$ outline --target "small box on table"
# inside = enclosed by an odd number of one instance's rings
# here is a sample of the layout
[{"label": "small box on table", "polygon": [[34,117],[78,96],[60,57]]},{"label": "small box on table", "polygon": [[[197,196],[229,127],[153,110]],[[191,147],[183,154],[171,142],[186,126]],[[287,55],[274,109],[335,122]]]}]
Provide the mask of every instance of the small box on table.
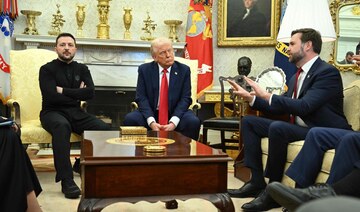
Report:
[{"label": "small box on table", "polygon": [[123,135],[146,135],[147,133],[147,128],[140,126],[120,126],[120,134]]}]

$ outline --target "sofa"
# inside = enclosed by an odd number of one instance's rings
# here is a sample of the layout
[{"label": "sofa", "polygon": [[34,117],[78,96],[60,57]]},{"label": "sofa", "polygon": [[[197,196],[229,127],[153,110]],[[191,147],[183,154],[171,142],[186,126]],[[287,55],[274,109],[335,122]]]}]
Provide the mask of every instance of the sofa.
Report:
[{"label": "sofa", "polygon": [[[349,123],[355,131],[360,131],[360,80],[356,80],[347,86],[344,90],[344,112],[347,119]],[[333,150],[329,150],[325,153],[320,173],[318,175],[316,182],[326,182],[327,178],[328,178],[333,158],[334,158],[335,150],[331,149]],[[288,144],[288,148],[287,159],[285,167],[285,171],[289,167],[301,149],[304,142],[303,140]],[[262,160],[264,168],[266,164],[268,153],[268,138],[264,138],[261,140],[262,156]],[[294,187],[295,183],[292,179],[285,175],[284,174],[282,181],[283,184]]]}]

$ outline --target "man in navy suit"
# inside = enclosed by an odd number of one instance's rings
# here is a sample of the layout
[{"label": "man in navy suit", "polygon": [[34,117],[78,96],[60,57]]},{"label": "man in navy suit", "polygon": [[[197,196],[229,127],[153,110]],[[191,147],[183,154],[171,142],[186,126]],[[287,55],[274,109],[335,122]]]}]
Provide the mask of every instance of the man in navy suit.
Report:
[{"label": "man in navy suit", "polygon": [[[254,90],[249,93],[233,82],[230,82],[235,89],[234,93],[242,97],[249,102],[252,107],[257,110],[272,114],[289,114],[294,123],[283,121],[273,120],[262,117],[250,116],[246,116],[242,119],[241,134],[244,142],[245,158],[245,165],[251,169],[252,175],[251,180],[239,189],[233,190],[229,190],[230,195],[237,197],[248,197],[260,195],[252,201],[243,205],[242,208],[246,210],[268,210],[279,205],[274,202],[266,192],[262,192],[266,186],[264,178],[263,167],[262,163],[261,138],[265,137],[269,137],[269,153],[264,176],[269,178],[269,182],[277,181],[281,181],[286,161],[287,149],[288,143],[305,139],[306,135],[310,128],[317,126],[322,127],[327,127],[351,129],[347,121],[343,112],[343,87],[341,77],[339,72],[335,67],[330,65],[319,58],[322,42],[320,33],[313,29],[305,29],[293,30],[288,50],[289,56],[289,61],[295,64],[299,69],[298,81],[294,75],[289,82],[288,91],[282,95],[271,94],[262,89],[253,81],[247,78],[244,78]],[[294,91],[296,83],[297,94],[298,95],[294,96]]]},{"label": "man in navy suit", "polygon": [[[139,107],[138,110],[131,112],[125,116],[124,123],[125,126],[143,126],[155,131],[171,131],[175,130],[192,139],[198,140],[200,127],[200,121],[196,115],[192,111],[188,109],[192,102],[191,95],[191,86],[190,69],[189,67],[174,60],[174,52],[171,41],[166,38],[158,38],[152,41],[150,50],[154,61],[140,65],[138,69],[138,77],[135,102],[136,101]],[[164,68],[167,70],[168,92],[168,116],[169,120],[164,124],[160,124],[158,117],[159,112],[160,92],[163,73]]]}]

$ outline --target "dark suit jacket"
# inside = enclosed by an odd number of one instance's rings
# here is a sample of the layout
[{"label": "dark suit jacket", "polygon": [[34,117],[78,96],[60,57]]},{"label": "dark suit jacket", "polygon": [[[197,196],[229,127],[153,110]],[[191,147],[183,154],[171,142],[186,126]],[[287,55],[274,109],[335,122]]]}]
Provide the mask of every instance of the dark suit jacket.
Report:
[{"label": "dark suit jacket", "polygon": [[[153,61],[153,62],[142,64],[138,69],[138,77],[135,101],[139,104],[139,110],[147,120],[152,115],[156,120],[157,118],[154,113],[157,109],[158,100],[159,96],[159,68],[157,63]],[[183,115],[188,109],[192,102],[191,95],[191,89],[190,68],[187,66],[176,61],[175,61],[171,68],[169,80],[169,117],[176,116],[181,119]]]},{"label": "dark suit jacket", "polygon": [[289,82],[288,91],[283,95],[273,95],[271,105],[266,101],[260,98],[256,98],[253,108],[274,114],[285,114],[283,113],[293,114],[300,117],[309,127],[331,127],[335,128],[352,129],[348,123],[343,112],[343,86],[341,77],[339,71],[334,67],[325,62],[319,58],[313,64],[304,80],[303,84],[300,91],[298,99],[292,99],[292,95],[294,87],[295,77],[294,75]]}]

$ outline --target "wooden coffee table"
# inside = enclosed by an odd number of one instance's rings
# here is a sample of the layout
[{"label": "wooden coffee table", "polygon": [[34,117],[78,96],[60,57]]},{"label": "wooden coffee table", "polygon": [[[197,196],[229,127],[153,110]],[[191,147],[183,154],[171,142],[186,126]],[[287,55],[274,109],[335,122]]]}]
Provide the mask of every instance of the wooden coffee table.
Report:
[{"label": "wooden coffee table", "polygon": [[82,195],[77,211],[100,211],[105,207],[116,202],[126,202],[135,203],[142,200],[150,202],[167,201],[174,199],[186,200],[192,198],[201,198],[210,201],[221,211],[234,212],[234,206],[230,197],[227,193],[227,162],[233,160],[221,151],[195,141],[176,132],[148,132],[148,137],[152,138],[153,142],[160,138],[159,144],[165,141],[170,143],[165,145],[166,151],[162,153],[149,153],[144,151],[141,138],[138,143],[128,142],[127,138],[119,136],[119,131],[85,131],[81,149]]}]

